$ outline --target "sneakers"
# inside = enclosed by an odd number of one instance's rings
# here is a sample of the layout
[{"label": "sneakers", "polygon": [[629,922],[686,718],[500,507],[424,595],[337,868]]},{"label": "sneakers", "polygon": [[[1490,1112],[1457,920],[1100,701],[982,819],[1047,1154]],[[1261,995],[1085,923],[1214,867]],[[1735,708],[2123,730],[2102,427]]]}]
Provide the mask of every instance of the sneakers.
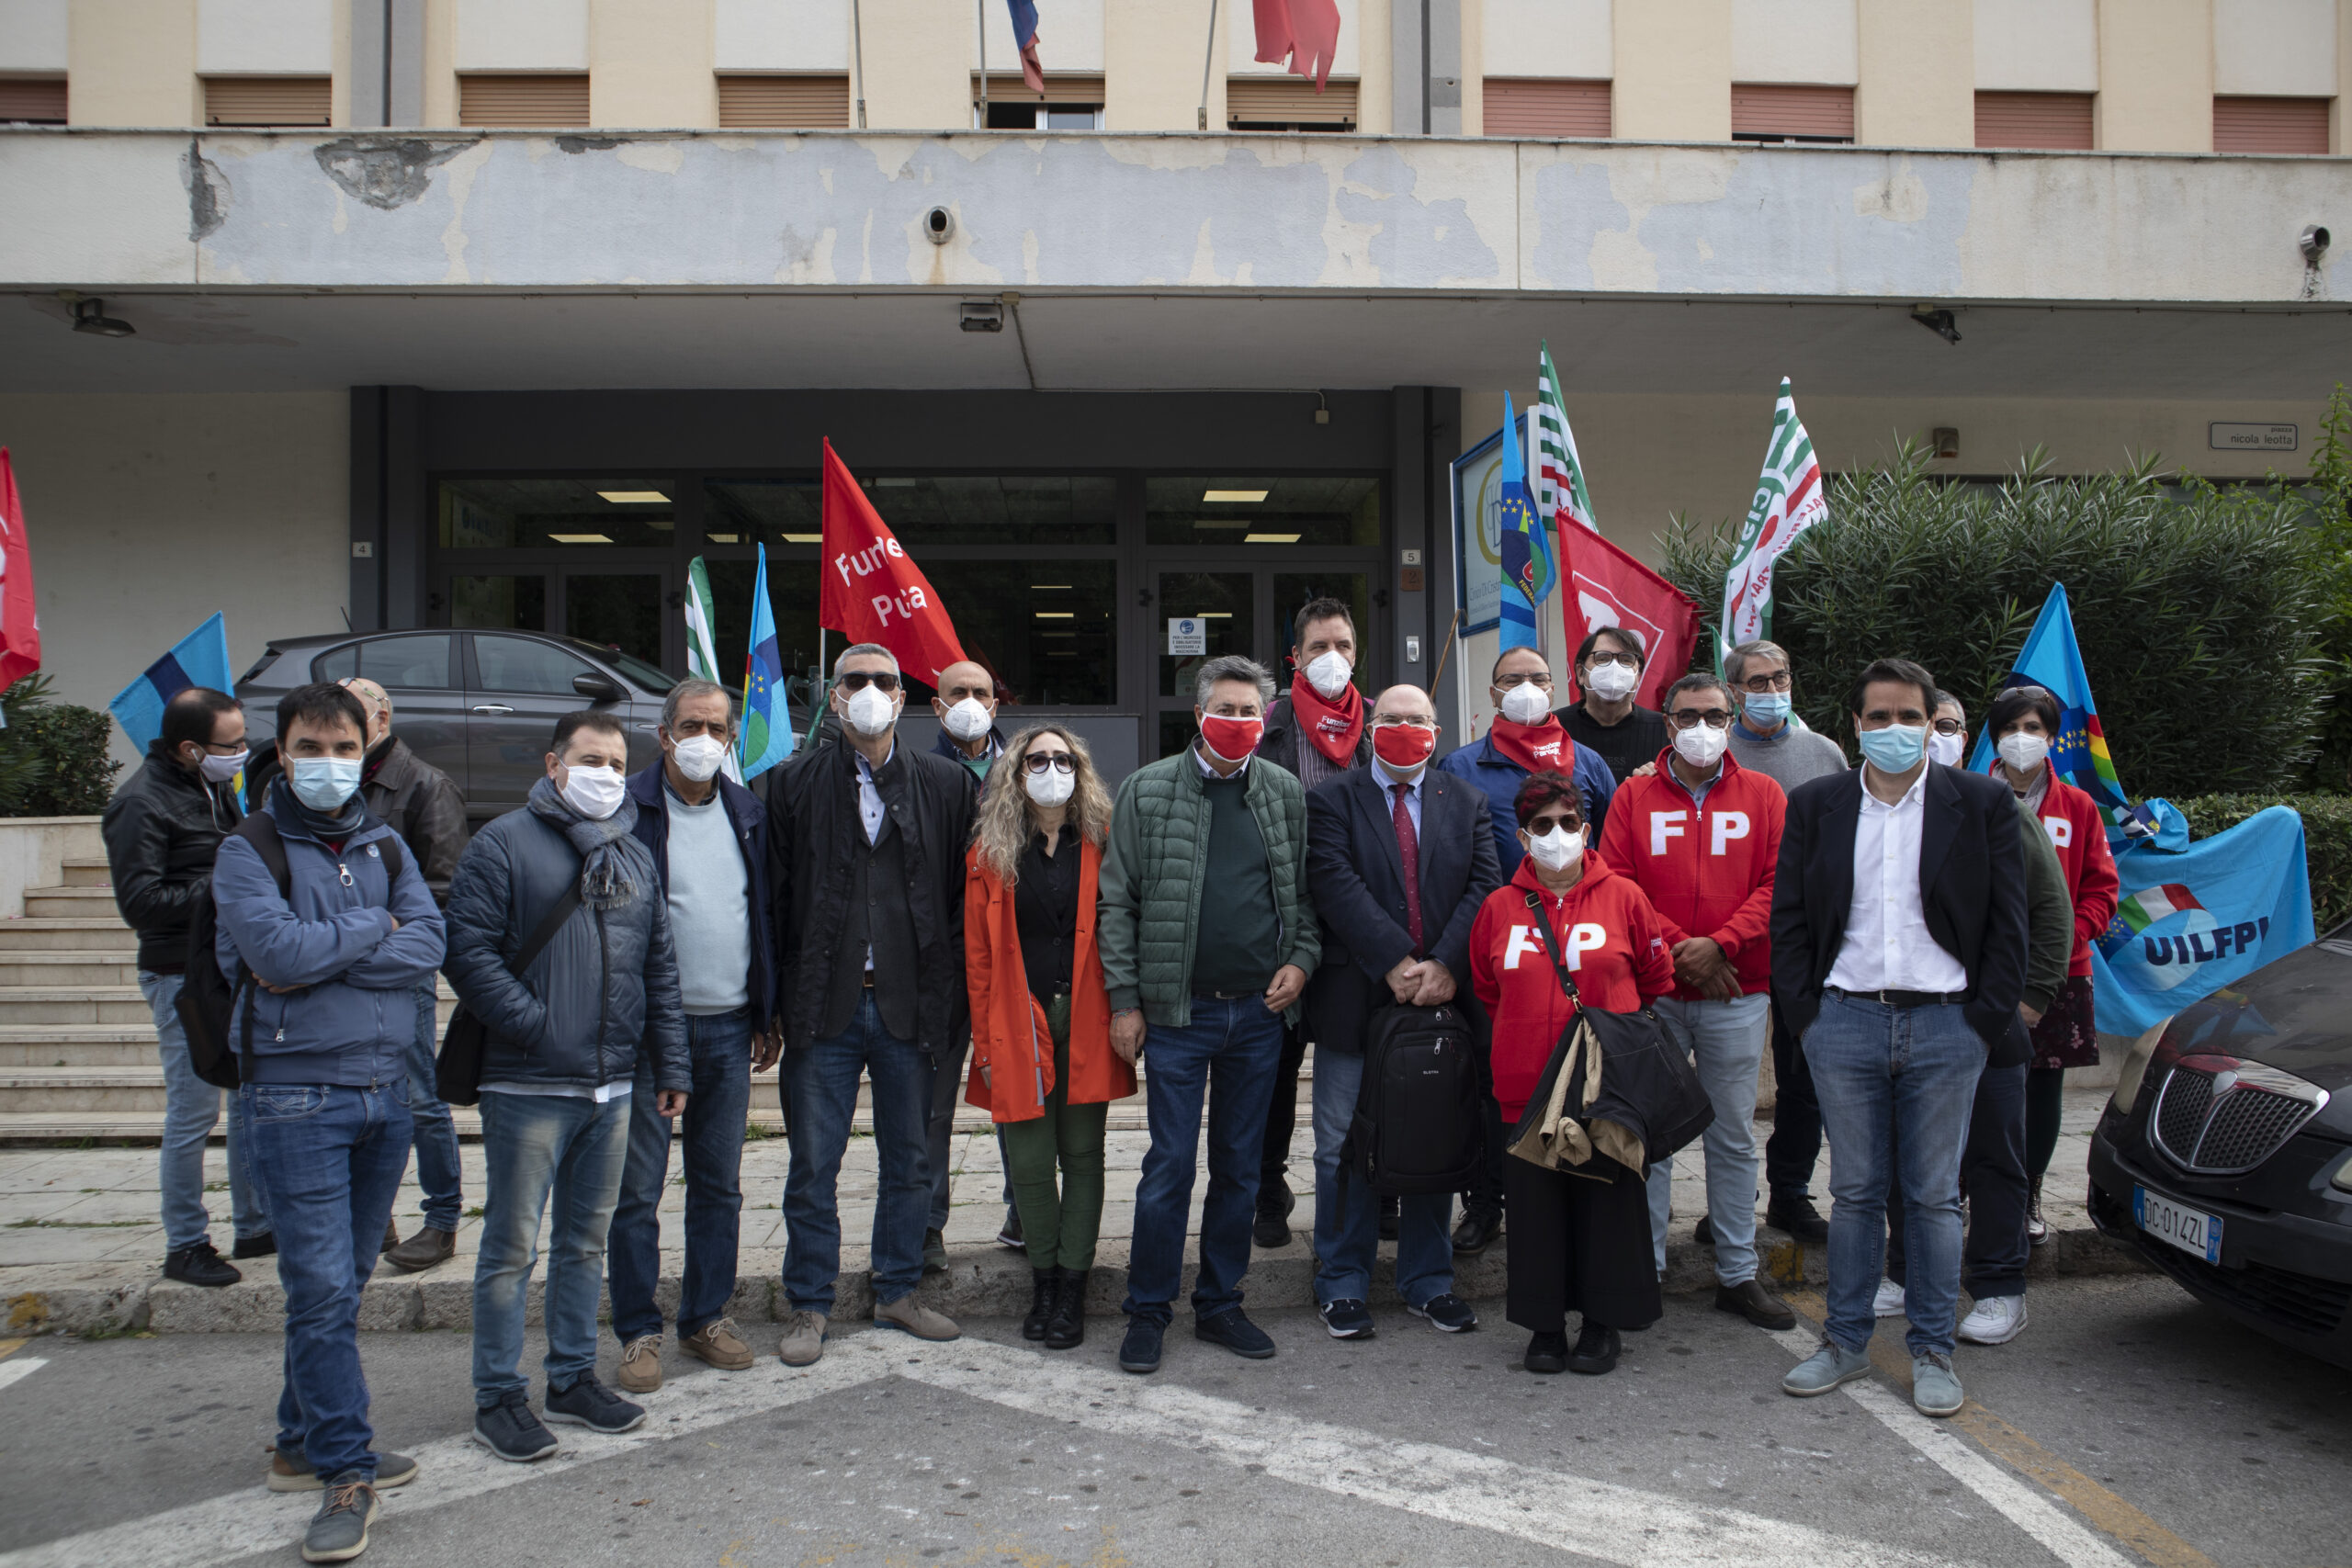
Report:
[{"label": "sneakers", "polygon": [[579,1426],[607,1435],[627,1432],[642,1423],[646,1414],[643,1407],[623,1398],[603,1386],[593,1371],[587,1371],[567,1389],[548,1388],[544,1403],[546,1419],[549,1422]]},{"label": "sneakers", "polygon": [[415,1272],[433,1267],[455,1256],[455,1233],[426,1226],[410,1238],[387,1247],[381,1259],[390,1267],[404,1272]]},{"label": "sneakers", "polygon": [[748,1344],[741,1337],[731,1318],[722,1316],[681,1340],[681,1350],[717,1370],[727,1371],[747,1371],[753,1363],[755,1358]]},{"label": "sneakers", "polygon": [[998,1246],[1015,1250],[1026,1250],[1017,1207],[1008,1204],[1005,1219],[995,1239]]},{"label": "sneakers", "polygon": [[2042,1213],[2041,1203],[2043,1178],[2037,1176],[2030,1181],[2027,1225],[2027,1235],[2030,1247],[2043,1246],[2049,1239],[2049,1228]]},{"label": "sneakers", "polygon": [[1252,1233],[1253,1244],[1261,1249],[1275,1249],[1288,1245],[1293,1236],[1287,1221],[1296,1206],[1296,1197],[1284,1179],[1277,1175],[1270,1188],[1261,1186]]},{"label": "sneakers", "polygon": [[1718,1285],[1713,1303],[1716,1309],[1738,1314],[1755,1325],[1776,1331],[1792,1328],[1795,1323],[1794,1313],[1758,1280],[1752,1278],[1736,1285]]},{"label": "sneakers", "polygon": [[1913,1404],[1921,1415],[1939,1417],[1948,1416],[1959,1411],[1964,1402],[1964,1394],[1949,1357],[1934,1351],[1913,1358]]},{"label": "sneakers", "polygon": [[1814,1354],[1785,1375],[1781,1383],[1784,1392],[1795,1397],[1811,1397],[1827,1393],[1840,1386],[1869,1375],[1872,1366],[1866,1352],[1847,1350],[1826,1339]]},{"label": "sneakers", "polygon": [[246,1259],[275,1256],[277,1248],[273,1233],[266,1233],[252,1236],[239,1236],[233,1240],[231,1257],[236,1259]]},{"label": "sneakers", "polygon": [[555,1437],[530,1408],[526,1394],[517,1391],[507,1393],[493,1405],[478,1407],[471,1438],[504,1461],[522,1463],[536,1461],[556,1452],[559,1445]]},{"label": "sneakers", "polygon": [[926,1229],[922,1249],[922,1268],[925,1274],[944,1272],[948,1265],[943,1232],[937,1227]]},{"label": "sneakers", "polygon": [[891,1303],[876,1304],[873,1319],[877,1326],[894,1327],[926,1341],[940,1342],[951,1341],[960,1337],[960,1329],[954,1321],[917,1302],[911,1292]]},{"label": "sneakers", "polygon": [[1329,1337],[1336,1339],[1364,1339],[1375,1337],[1374,1324],[1365,1301],[1353,1298],[1343,1298],[1320,1304],[1319,1314]]},{"label": "sneakers", "polygon": [[1132,1373],[1148,1374],[1156,1371],[1160,1366],[1166,1325],[1139,1314],[1130,1315],[1128,1327],[1118,1354],[1118,1364],[1123,1371]]},{"label": "sneakers", "polygon": [[1783,1231],[1801,1242],[1826,1243],[1828,1235],[1828,1223],[1821,1216],[1809,1197],[1800,1195],[1792,1197],[1773,1197],[1767,1206],[1766,1222],[1768,1225]]},{"label": "sneakers", "polygon": [[2025,1298],[2019,1295],[1979,1299],[1957,1326],[1957,1338],[1970,1343],[1986,1346],[2004,1344],[2016,1337],[2026,1325],[2028,1318]]},{"label": "sneakers", "polygon": [[1566,1370],[1568,1351],[1567,1341],[1564,1331],[1534,1333],[1522,1358],[1522,1365],[1529,1372],[1547,1375],[1561,1373]]},{"label": "sneakers", "polygon": [[1428,1321],[1440,1331],[1451,1334],[1475,1330],[1477,1326],[1476,1314],[1466,1303],[1449,1292],[1437,1295],[1419,1306],[1408,1305],[1408,1312]]},{"label": "sneakers", "polygon": [[659,1391],[664,1379],[661,1355],[662,1337],[658,1334],[637,1336],[624,1344],[616,1376],[619,1388],[633,1395]]},{"label": "sneakers", "polygon": [[313,1563],[344,1562],[358,1557],[368,1546],[368,1530],[378,1511],[376,1488],[360,1471],[353,1470],[335,1477],[302,1540],[301,1555],[305,1562]]},{"label": "sneakers", "polygon": [[1889,1279],[1883,1278],[1877,1286],[1873,1305],[1874,1317],[1883,1318],[1900,1318],[1906,1314],[1906,1293],[1905,1285]]},{"label": "sneakers", "polygon": [[[265,1476],[266,1489],[279,1494],[322,1490],[322,1484],[305,1455],[298,1451],[290,1454],[272,1447],[271,1462]],[[383,1453],[377,1456],[378,1468],[374,1486],[379,1491],[402,1486],[416,1478],[419,1466],[413,1457],[396,1453]]]},{"label": "sneakers", "polygon": [[1247,1318],[1239,1307],[1234,1307],[1207,1319],[1195,1319],[1195,1337],[1223,1347],[1242,1357],[1254,1359],[1269,1359],[1276,1355],[1276,1346],[1268,1335]]},{"label": "sneakers", "polygon": [[777,1351],[778,1358],[787,1366],[803,1367],[814,1364],[821,1356],[827,1334],[828,1318],[825,1314],[808,1310],[796,1310],[786,1321]]},{"label": "sneakers", "polygon": [[1585,1375],[1602,1375],[1613,1370],[1621,1354],[1622,1341],[1616,1329],[1597,1324],[1588,1317],[1583,1320],[1577,1340],[1566,1361],[1569,1371]]},{"label": "sneakers", "polygon": [[242,1272],[221,1258],[209,1239],[191,1247],[168,1253],[164,1268],[164,1278],[193,1286],[218,1288],[240,1282]]}]

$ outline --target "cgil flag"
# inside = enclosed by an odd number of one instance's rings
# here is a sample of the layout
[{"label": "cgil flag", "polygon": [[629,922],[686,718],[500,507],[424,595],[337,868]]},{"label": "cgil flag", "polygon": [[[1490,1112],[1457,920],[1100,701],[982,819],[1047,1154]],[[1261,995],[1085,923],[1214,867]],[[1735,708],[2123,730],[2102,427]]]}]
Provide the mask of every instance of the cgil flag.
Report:
[{"label": "cgil flag", "polygon": [[1558,375],[1545,343],[1540,347],[1538,400],[1529,424],[1533,460],[1530,466],[1533,501],[1538,515],[1551,524],[1565,555],[1567,528],[1572,524],[1598,533],[1597,515],[1591,502],[1563,402]]},{"label": "cgil flag", "polygon": [[0,446],[0,693],[41,667],[40,637],[31,560],[20,499],[8,449]]},{"label": "cgil flag", "polygon": [[[1621,627],[1639,637],[1645,656],[1642,681],[1633,700],[1645,706],[1663,709],[1665,690],[1689,671],[1697,636],[1700,609],[1678,588],[1596,532],[1562,529],[1560,541],[1567,582],[1563,609],[1565,628],[1577,640],[1604,626]],[[1572,688],[1572,699],[1582,695]]]},{"label": "cgil flag", "polygon": [[233,690],[223,615],[216,612],[134,679],[107,705],[131,741],[144,753],[160,736],[164,705],[178,693],[195,685],[228,693]]},{"label": "cgil flag", "polygon": [[1019,53],[1024,84],[1031,91],[1042,94],[1046,88],[1037,47],[1037,11],[1033,0],[1007,0],[1012,32]]},{"label": "cgil flag", "polygon": [[[687,591],[683,607],[687,631],[687,653],[690,676],[724,686],[728,683],[719,675],[715,642],[715,613],[704,558],[697,556],[690,560]],[[722,758],[722,772],[734,783],[743,782],[739,751],[730,749]]]},{"label": "cgil flag", "polygon": [[777,637],[768,592],[763,543],[759,547],[744,688],[743,718],[741,733],[741,777],[747,781],[790,757],[794,750],[794,739]]},{"label": "cgil flag", "polygon": [[845,633],[853,642],[876,642],[889,649],[902,670],[935,687],[945,667],[967,659],[949,616],[927,580],[873,507],[859,484],[827,441],[823,443],[822,552],[820,626]]},{"label": "cgil flag", "polygon": [[[2041,686],[2052,694],[2061,710],[2060,733],[2051,738],[2049,761],[2053,773],[2084,790],[2114,821],[2116,810],[2128,806],[2096,708],[2072,623],[2069,596],[2063,583],[2054,583],[2003,686]],[[1981,730],[1969,764],[1973,771],[1990,771],[1996,754],[1989,725]]]},{"label": "cgil flag", "polygon": [[1827,511],[1817,457],[1795,410],[1789,378],[1781,379],[1768,452],[1748,515],[1739,536],[1726,577],[1714,664],[1719,674],[1732,648],[1770,635],[1773,563],[1806,528],[1825,519]]},{"label": "cgil flag", "polygon": [[1317,94],[1323,92],[1333,64],[1341,21],[1336,0],[1253,0],[1258,62],[1281,64],[1287,62],[1289,73],[1314,79]]},{"label": "cgil flag", "polygon": [[1550,531],[1534,508],[1520,443],[1514,437],[1515,417],[1507,390],[1498,502],[1498,538],[1501,575],[1499,649],[1538,646],[1536,610],[1555,588],[1557,573],[1550,541]]}]

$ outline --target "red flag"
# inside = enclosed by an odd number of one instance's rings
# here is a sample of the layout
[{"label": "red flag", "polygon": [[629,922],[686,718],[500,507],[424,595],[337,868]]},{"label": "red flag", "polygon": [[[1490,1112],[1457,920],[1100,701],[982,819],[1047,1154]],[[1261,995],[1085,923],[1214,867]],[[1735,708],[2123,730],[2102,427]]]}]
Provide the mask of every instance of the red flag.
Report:
[{"label": "red flag", "polygon": [[1257,48],[1256,60],[1272,64],[1288,62],[1290,73],[1315,79],[1317,94],[1323,92],[1332,66],[1341,21],[1335,0],[1254,0]]},{"label": "red flag", "polygon": [[875,642],[889,649],[906,672],[934,686],[945,667],[966,660],[949,617],[925,577],[882,520],[827,439],[823,445],[822,537],[820,626],[841,631],[857,642]]},{"label": "red flag", "polygon": [[40,668],[40,644],[32,568],[20,501],[8,449],[0,446],[0,692]]},{"label": "red flag", "polygon": [[[1561,530],[1569,592],[1562,595],[1564,628],[1574,645],[1600,626],[1622,626],[1639,634],[1645,654],[1643,679],[1634,700],[1647,708],[1662,708],[1665,691],[1690,669],[1700,610],[1681,591],[1593,530],[1572,526]],[[1581,697],[1571,682],[1572,699]]]}]

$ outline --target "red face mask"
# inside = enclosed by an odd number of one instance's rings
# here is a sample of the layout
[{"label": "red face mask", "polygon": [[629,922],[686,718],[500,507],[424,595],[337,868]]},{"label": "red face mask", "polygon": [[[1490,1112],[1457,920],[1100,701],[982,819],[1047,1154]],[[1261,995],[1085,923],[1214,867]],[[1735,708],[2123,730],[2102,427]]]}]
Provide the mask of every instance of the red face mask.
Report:
[{"label": "red face mask", "polygon": [[1432,728],[1408,724],[1393,724],[1377,727],[1373,731],[1374,750],[1382,761],[1401,771],[1418,766],[1426,761],[1434,750],[1436,733]]},{"label": "red face mask", "polygon": [[1265,723],[1261,717],[1244,718],[1207,714],[1200,721],[1203,737],[1211,750],[1225,760],[1237,761],[1250,757],[1260,745]]}]

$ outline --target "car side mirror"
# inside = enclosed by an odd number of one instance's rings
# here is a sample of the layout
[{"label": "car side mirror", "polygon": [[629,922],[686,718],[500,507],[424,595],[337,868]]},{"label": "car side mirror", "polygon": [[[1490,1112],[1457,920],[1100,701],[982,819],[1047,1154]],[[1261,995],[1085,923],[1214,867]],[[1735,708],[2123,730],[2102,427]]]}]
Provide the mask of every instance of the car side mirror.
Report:
[{"label": "car side mirror", "polygon": [[623,689],[609,677],[600,673],[584,673],[574,676],[572,685],[576,693],[598,704],[621,701],[625,695]]}]

